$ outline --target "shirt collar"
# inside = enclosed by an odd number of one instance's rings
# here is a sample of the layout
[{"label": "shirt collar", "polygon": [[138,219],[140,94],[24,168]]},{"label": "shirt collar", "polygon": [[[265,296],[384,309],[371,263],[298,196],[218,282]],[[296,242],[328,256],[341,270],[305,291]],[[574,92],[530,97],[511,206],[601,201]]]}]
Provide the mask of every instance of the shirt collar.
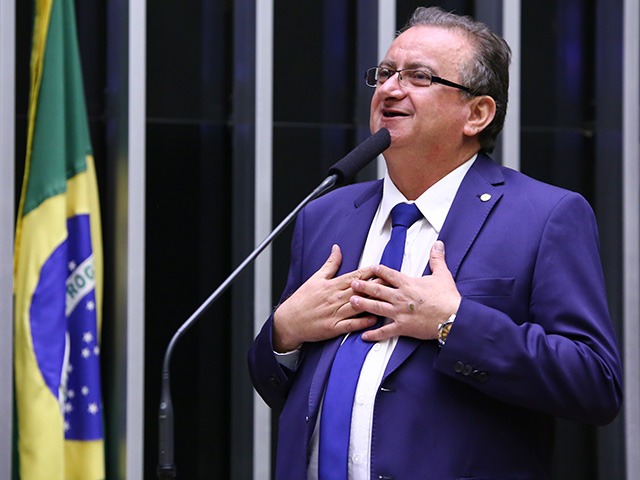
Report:
[{"label": "shirt collar", "polygon": [[[474,156],[441,179],[428,189],[419,197],[414,202],[422,214],[434,229],[439,234],[458,189],[463,179],[477,157],[477,153]],[[404,202],[411,203],[398,189],[386,173],[384,177],[383,192],[382,200],[380,206],[380,217],[385,220],[389,218],[391,210],[396,204]]]}]

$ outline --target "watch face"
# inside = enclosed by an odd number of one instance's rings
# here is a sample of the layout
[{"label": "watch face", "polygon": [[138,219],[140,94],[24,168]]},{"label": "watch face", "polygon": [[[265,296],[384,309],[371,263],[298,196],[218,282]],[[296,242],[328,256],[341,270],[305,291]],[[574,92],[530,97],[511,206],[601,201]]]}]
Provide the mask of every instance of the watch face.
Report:
[{"label": "watch face", "polygon": [[443,324],[439,325],[438,332],[438,341],[441,347],[444,345],[446,341],[452,325],[453,324],[453,320],[449,320]]},{"label": "watch face", "polygon": [[443,326],[440,336],[443,341],[446,341],[448,335],[450,330],[450,324],[446,324],[448,325]]}]

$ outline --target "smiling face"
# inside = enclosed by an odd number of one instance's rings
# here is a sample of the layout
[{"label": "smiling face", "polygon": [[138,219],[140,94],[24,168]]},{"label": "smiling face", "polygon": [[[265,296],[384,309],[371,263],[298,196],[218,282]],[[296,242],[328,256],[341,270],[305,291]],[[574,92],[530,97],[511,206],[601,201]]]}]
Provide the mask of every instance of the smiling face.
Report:
[{"label": "smiling face", "polygon": [[[436,83],[426,87],[411,86],[406,80],[400,85],[397,73],[377,87],[372,97],[370,117],[370,128],[373,133],[384,126],[391,132],[392,145],[385,155],[387,160],[397,152],[404,152],[414,156],[433,158],[450,158],[458,153],[466,155],[471,137],[465,131],[470,114],[470,106],[473,100],[457,89]],[[416,26],[407,30],[396,38],[380,65],[395,70],[417,68],[425,70],[437,76],[460,84],[459,72],[462,66],[471,59],[473,48],[468,39],[458,31],[432,26]],[[467,158],[476,152],[472,151]]]}]

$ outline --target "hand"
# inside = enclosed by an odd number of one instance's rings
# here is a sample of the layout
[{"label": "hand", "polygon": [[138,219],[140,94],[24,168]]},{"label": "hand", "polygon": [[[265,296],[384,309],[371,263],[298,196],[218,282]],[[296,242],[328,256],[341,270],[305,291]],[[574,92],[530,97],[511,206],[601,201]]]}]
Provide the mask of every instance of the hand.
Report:
[{"label": "hand", "polygon": [[[379,341],[396,336],[407,336],[425,340],[437,338],[437,326],[447,320],[450,315],[457,312],[461,298],[445,260],[444,245],[441,241],[436,241],[430,252],[431,275],[418,278],[408,276],[382,265],[373,266],[361,272],[361,278],[353,281],[352,288],[356,294],[349,299],[354,308],[391,319],[391,322],[379,328],[365,332],[362,337],[365,341]],[[374,276],[380,281],[368,281],[362,280]]]},{"label": "hand", "polygon": [[354,295],[351,285],[353,281],[362,277],[362,272],[357,270],[334,278],[342,261],[341,251],[338,245],[334,245],[330,255],[322,267],[285,301],[275,310],[273,324],[273,348],[279,352],[292,351],[305,342],[326,340],[346,333],[363,329],[375,324],[376,317],[369,314],[359,316],[363,311],[350,303],[349,299]]}]

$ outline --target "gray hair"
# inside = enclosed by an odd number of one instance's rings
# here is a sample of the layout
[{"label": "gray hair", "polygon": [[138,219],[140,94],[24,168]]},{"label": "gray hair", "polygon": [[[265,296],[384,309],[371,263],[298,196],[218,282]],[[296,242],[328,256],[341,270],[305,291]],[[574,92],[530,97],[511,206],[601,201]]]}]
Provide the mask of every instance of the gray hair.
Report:
[{"label": "gray hair", "polygon": [[504,39],[491,31],[487,25],[468,16],[462,16],[447,12],[439,7],[418,7],[399,33],[403,32],[414,26],[433,26],[458,31],[464,34],[476,48],[471,62],[467,65],[462,65],[459,73],[461,83],[469,87],[472,92],[463,94],[472,96],[485,95],[491,96],[496,103],[496,111],[494,119],[480,134],[480,149],[489,153],[493,151],[497,137],[503,127],[507,109],[509,78],[509,67],[511,56],[510,48]]}]

